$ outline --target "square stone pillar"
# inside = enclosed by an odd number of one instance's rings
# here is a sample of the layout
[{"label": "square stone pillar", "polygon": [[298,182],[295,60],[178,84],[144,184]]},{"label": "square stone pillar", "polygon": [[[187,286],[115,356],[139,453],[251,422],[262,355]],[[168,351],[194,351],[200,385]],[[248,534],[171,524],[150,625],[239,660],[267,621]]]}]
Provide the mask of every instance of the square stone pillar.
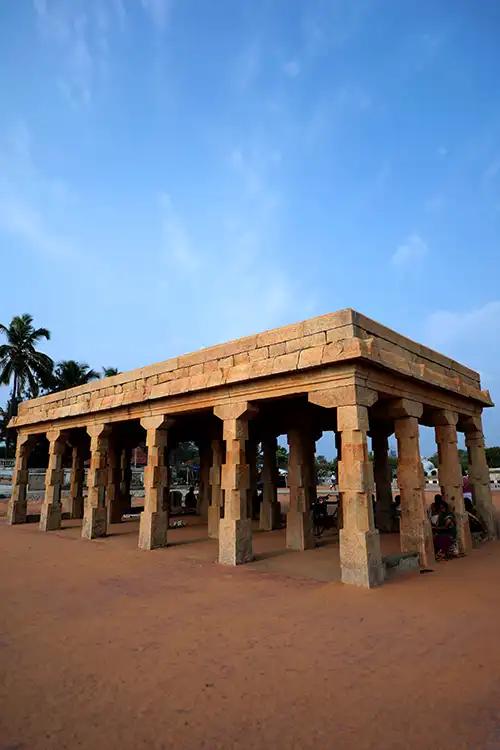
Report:
[{"label": "square stone pillar", "polygon": [[120,456],[120,497],[121,501],[122,515],[132,511],[131,481],[132,477],[131,462],[131,455],[132,451],[129,445],[121,449]]},{"label": "square stone pillar", "polygon": [[222,478],[221,483],[224,499],[224,516],[219,523],[219,563],[233,565],[245,563],[253,559],[251,519],[248,514],[250,481],[250,475],[246,452],[246,443],[248,439],[248,419],[251,413],[251,406],[246,402],[232,403],[214,407],[214,414],[223,421],[223,437],[225,444],[225,462],[222,467]]},{"label": "square stone pillar", "polygon": [[221,509],[223,504],[222,489],[221,485],[222,477],[222,468],[224,453],[224,445],[222,440],[218,439],[214,439],[211,443],[212,455],[212,464],[209,472],[210,494],[209,498],[210,502],[208,509],[208,534],[209,538],[219,539],[219,526],[221,515]]},{"label": "square stone pillar", "polygon": [[15,465],[12,480],[12,489],[7,511],[7,522],[11,525],[18,524],[26,522],[27,508],[28,467],[29,456],[32,448],[32,439],[28,434],[18,433],[16,448]]},{"label": "square stone pillar", "polygon": [[419,444],[419,426],[417,414],[422,414],[422,406],[410,401],[407,412],[403,407],[395,421],[395,431],[398,447],[398,484],[401,500],[400,538],[402,552],[418,552],[421,567],[426,568],[431,567],[435,563],[435,559],[431,525],[428,517],[425,496],[425,479],[421,460]]},{"label": "square stone pillar", "polygon": [[83,495],[84,475],[84,461],[83,446],[79,443],[72,445],[72,460],[70,480],[69,505],[69,511],[71,519],[82,519],[84,514],[84,499]]},{"label": "square stone pillar", "polygon": [[147,463],[144,472],[144,488],[145,492],[144,509],[140,517],[139,540],[139,549],[148,550],[167,546],[169,482],[169,473],[167,443],[168,434],[166,417],[163,415],[141,419],[141,424],[146,431]]},{"label": "square stone pillar", "polygon": [[384,425],[375,425],[370,431],[372,439],[374,480],[376,490],[375,523],[378,530],[384,532],[393,532],[392,496],[392,475],[389,460],[389,449],[388,436],[391,434],[392,430]]},{"label": "square stone pillar", "polygon": [[199,489],[198,494],[198,512],[202,520],[208,522],[208,516],[210,500],[210,472],[212,460],[212,447],[209,440],[203,439],[198,444],[200,459]]},{"label": "square stone pillar", "polygon": [[109,442],[108,459],[107,470],[108,468],[106,494],[107,518],[107,524],[121,523],[123,510],[123,502],[120,489],[122,476],[121,457],[122,452],[117,443],[115,438],[111,437]]},{"label": "square stone pillar", "polygon": [[59,429],[47,431],[47,438],[49,442],[49,458],[45,481],[45,491],[44,500],[42,504],[39,527],[41,531],[47,531],[56,530],[61,527],[62,509],[61,494],[63,479],[63,456],[66,446],[66,435]]},{"label": "square stone pillar", "polygon": [[82,538],[89,539],[104,537],[107,532],[106,492],[108,480],[108,460],[109,440],[112,426],[102,423],[87,426],[87,431],[91,440],[90,449],[91,453],[88,477],[88,492],[84,509],[84,516],[82,528]]},{"label": "square stone pillar", "polygon": [[300,427],[290,429],[288,433],[289,455],[288,477],[289,499],[289,508],[286,518],[286,547],[290,549],[305,550],[314,547],[314,542],[312,516],[312,505],[316,499],[315,468],[314,464],[315,444],[310,424],[304,419]]},{"label": "square stone pillar", "polygon": [[479,514],[487,529],[489,539],[496,539],[497,535],[494,509],[492,501],[489,472],[485,451],[485,444],[481,416],[466,419],[464,425],[465,439],[469,461],[469,476],[472,487],[473,502]]},{"label": "square stone pillar", "polygon": [[277,459],[277,438],[274,436],[265,435],[262,440],[263,462],[262,474],[263,488],[263,495],[260,507],[259,529],[269,531],[280,527],[281,517],[281,507],[277,495],[278,474]]},{"label": "square stone pillar", "polygon": [[472,544],[468,516],[465,510],[464,504],[462,475],[457,443],[457,431],[456,426],[458,419],[458,415],[449,411],[440,411],[435,415],[436,421],[435,431],[438,450],[438,460],[439,464],[438,471],[442,496],[449,505],[455,515],[457,531],[457,544],[459,552],[466,554],[471,550]]},{"label": "square stone pillar", "polygon": [[252,438],[247,440],[246,445],[246,458],[249,469],[249,489],[247,497],[248,506],[247,509],[247,516],[251,521],[253,518],[254,501],[256,501],[257,491],[257,478],[258,474],[257,463],[257,450],[258,444],[256,439]]},{"label": "square stone pillar", "polygon": [[358,404],[337,407],[337,427],[342,437],[342,446],[341,459],[338,464],[338,481],[343,500],[343,526],[339,533],[341,570],[342,582],[371,588],[384,582],[384,570],[381,556],[379,534],[374,525],[372,499],[374,482],[372,465],[368,456],[367,440],[368,424],[368,407]]}]

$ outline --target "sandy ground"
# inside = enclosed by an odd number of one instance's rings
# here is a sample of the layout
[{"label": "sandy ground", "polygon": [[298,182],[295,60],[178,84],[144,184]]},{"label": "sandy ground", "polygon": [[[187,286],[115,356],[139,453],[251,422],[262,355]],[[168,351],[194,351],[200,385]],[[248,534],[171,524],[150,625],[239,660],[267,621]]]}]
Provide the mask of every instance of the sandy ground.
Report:
[{"label": "sandy ground", "polygon": [[[78,521],[64,521],[62,530],[41,535],[35,524],[8,528],[3,518],[0,522],[0,750],[36,750],[40,748],[208,748],[317,748],[354,749],[429,748],[433,750],[500,749],[500,543],[485,544],[466,558],[438,564],[432,574],[399,576],[378,589],[366,592],[338,583],[338,548],[334,536],[325,538],[318,549],[298,553],[284,551],[284,531],[254,534],[257,562],[235,569],[216,565],[217,542],[206,539],[206,528],[198,523],[170,532],[171,547],[150,553],[137,551],[137,521],[112,526],[109,538],[88,542],[80,539]],[[384,551],[397,549],[397,536],[383,536]]]}]

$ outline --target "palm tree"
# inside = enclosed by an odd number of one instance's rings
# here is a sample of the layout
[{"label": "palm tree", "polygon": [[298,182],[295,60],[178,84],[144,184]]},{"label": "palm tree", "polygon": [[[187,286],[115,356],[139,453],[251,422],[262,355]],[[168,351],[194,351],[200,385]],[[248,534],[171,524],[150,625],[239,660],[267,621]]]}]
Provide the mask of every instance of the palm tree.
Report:
[{"label": "palm tree", "polygon": [[9,326],[0,324],[0,332],[6,336],[8,343],[0,345],[0,383],[7,385],[12,381],[13,414],[17,413],[17,405],[22,398],[23,391],[28,390],[35,396],[39,393],[40,387],[45,385],[50,377],[53,367],[53,361],[49,356],[36,350],[35,346],[41,338],[50,339],[50,332],[45,328],[33,328],[33,316],[27,314],[13,317]]},{"label": "palm tree", "polygon": [[102,369],[103,377],[110,377],[119,374],[119,370],[117,368],[113,367],[103,367]]},{"label": "palm tree", "polygon": [[99,373],[90,368],[88,364],[82,362],[78,362],[74,360],[65,360],[57,363],[54,373],[52,391],[59,391],[78,386],[87,384],[91,380],[99,379]]}]

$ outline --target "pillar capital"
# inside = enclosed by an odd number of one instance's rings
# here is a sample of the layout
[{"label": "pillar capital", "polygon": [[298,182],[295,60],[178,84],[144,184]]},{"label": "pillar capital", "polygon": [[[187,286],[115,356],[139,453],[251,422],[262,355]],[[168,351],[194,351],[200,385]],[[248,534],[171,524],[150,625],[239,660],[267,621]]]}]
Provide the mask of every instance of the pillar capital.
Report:
[{"label": "pillar capital", "polygon": [[86,426],[86,430],[91,439],[103,439],[108,437],[111,433],[111,424],[107,423],[92,423]]},{"label": "pillar capital", "polygon": [[257,406],[247,401],[242,401],[240,402],[230,402],[214,406],[213,411],[214,415],[223,421],[231,419],[236,419],[245,418],[252,419],[258,412]]},{"label": "pillar capital", "polygon": [[458,414],[450,410],[434,410],[431,416],[432,424],[437,427],[442,426],[451,426],[456,427],[458,420]]},{"label": "pillar capital", "polygon": [[423,406],[421,403],[408,399],[403,398],[399,399],[390,399],[392,400],[380,404],[380,412],[389,417],[395,419],[399,419],[409,417],[420,419],[423,413]]},{"label": "pillar capital", "polygon": [[379,394],[374,390],[363,386],[353,384],[324,388],[308,393],[308,399],[310,403],[327,408],[336,408],[340,406],[359,405],[369,407],[376,403]]},{"label": "pillar capital", "polygon": [[173,426],[174,422],[172,419],[167,417],[167,415],[163,415],[153,415],[141,418],[140,421],[141,426],[147,431],[153,429],[167,429]]}]

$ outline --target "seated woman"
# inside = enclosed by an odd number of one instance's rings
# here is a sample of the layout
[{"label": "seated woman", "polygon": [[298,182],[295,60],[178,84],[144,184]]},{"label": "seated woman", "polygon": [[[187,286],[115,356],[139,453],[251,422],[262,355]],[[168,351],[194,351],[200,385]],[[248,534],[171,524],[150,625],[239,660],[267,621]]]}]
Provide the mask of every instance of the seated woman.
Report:
[{"label": "seated woman", "polygon": [[433,505],[432,523],[434,547],[437,560],[449,559],[458,555],[456,540],[457,528],[454,514],[450,509],[447,502],[441,498],[435,498]]},{"label": "seated woman", "polygon": [[487,536],[487,530],[485,525],[482,521],[473,504],[472,500],[468,497],[464,497],[464,503],[468,518],[469,526],[471,534],[478,534],[482,538]]}]

